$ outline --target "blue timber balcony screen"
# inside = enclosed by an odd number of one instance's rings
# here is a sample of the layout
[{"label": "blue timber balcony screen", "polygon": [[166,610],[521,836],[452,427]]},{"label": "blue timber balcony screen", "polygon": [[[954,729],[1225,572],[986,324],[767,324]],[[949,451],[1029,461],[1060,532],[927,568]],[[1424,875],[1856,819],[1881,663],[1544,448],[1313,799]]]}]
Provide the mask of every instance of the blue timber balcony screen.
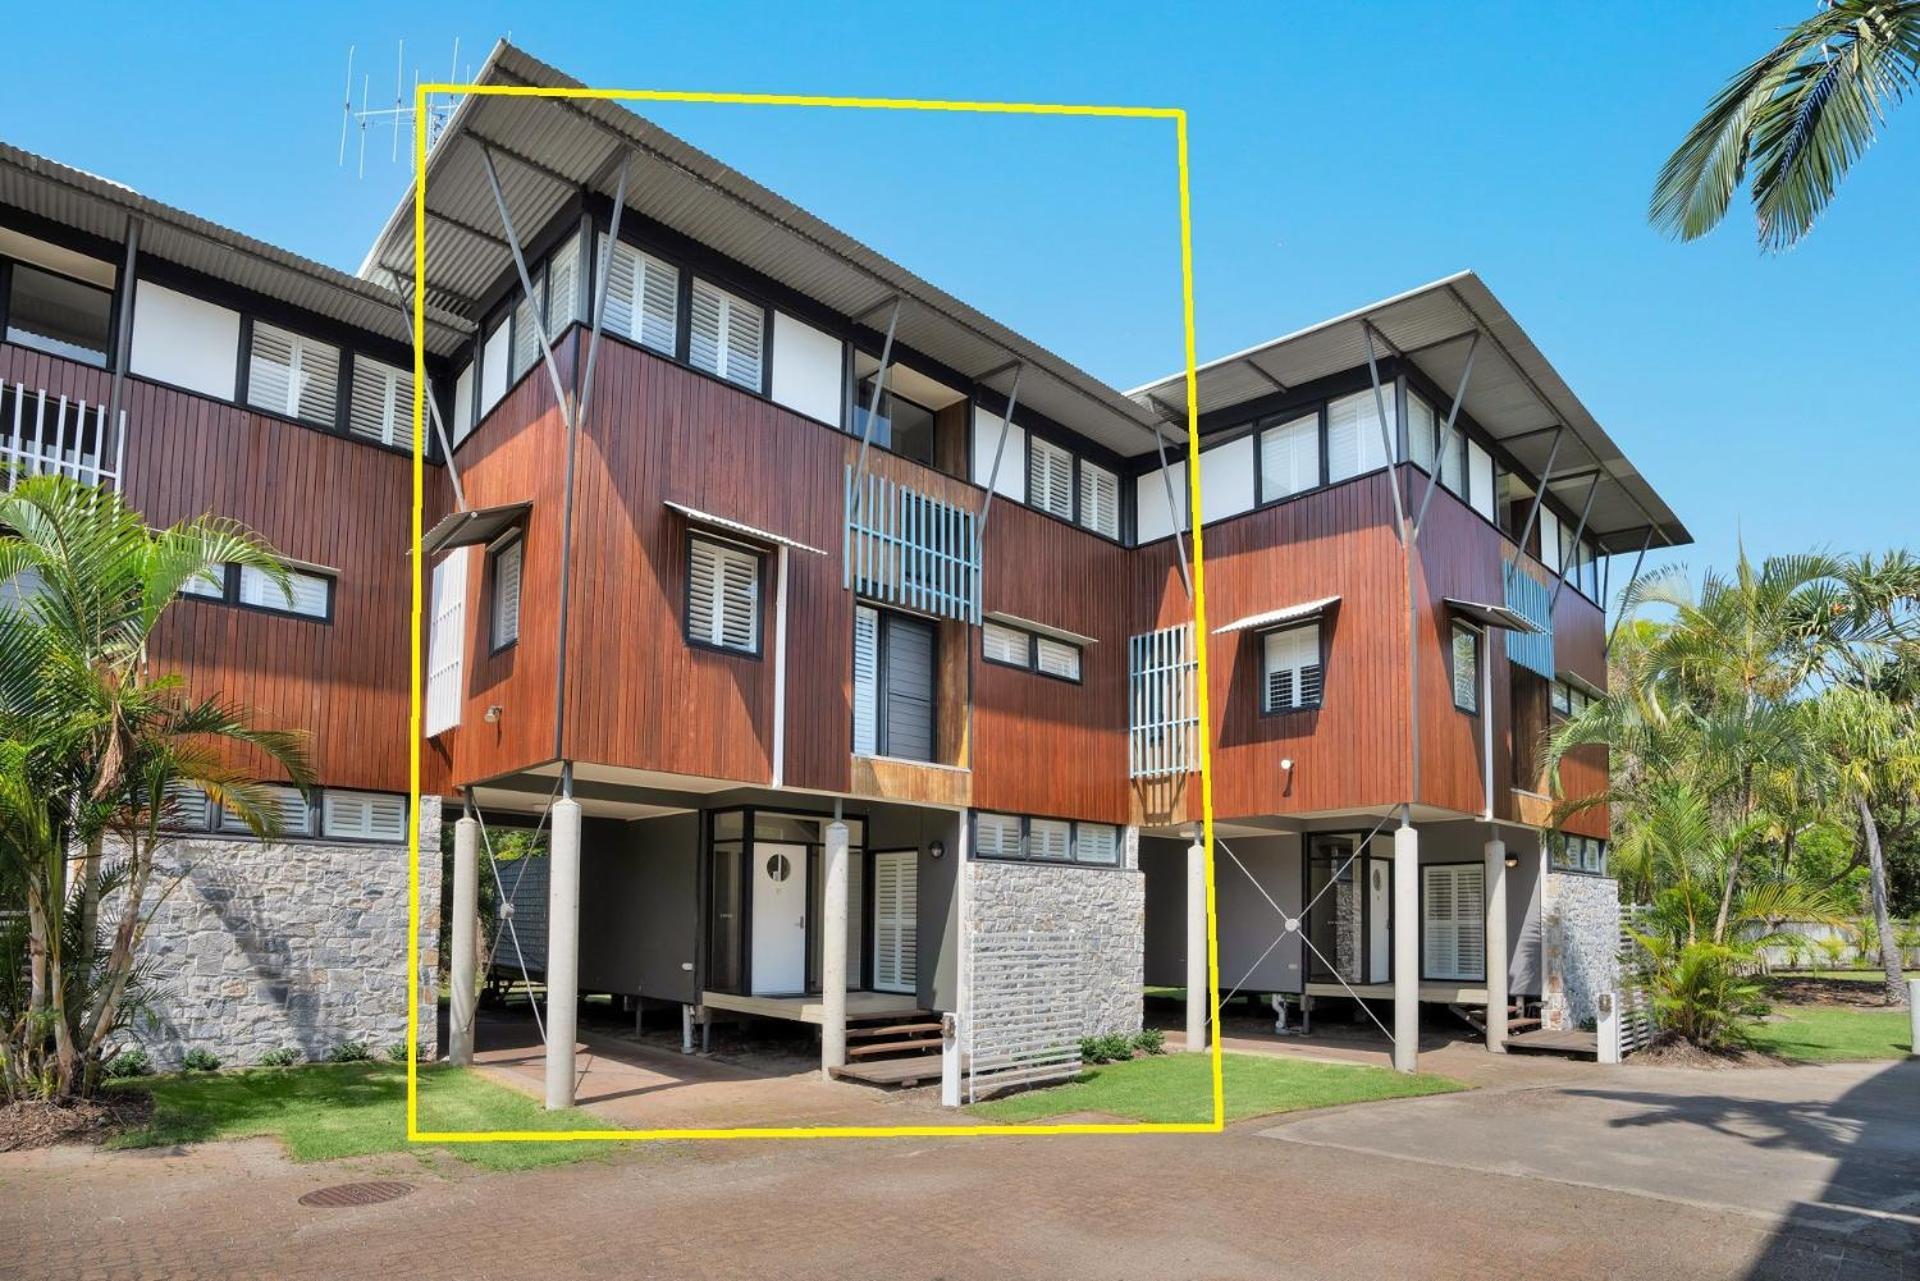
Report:
[{"label": "blue timber balcony screen", "polygon": [[1129,778],[1147,778],[1187,773],[1198,769],[1198,705],[1196,683],[1198,665],[1193,626],[1188,623],[1129,637]]},{"label": "blue timber balcony screen", "polygon": [[1506,606],[1543,629],[1539,634],[1531,634],[1510,630],[1506,634],[1508,660],[1553,681],[1556,677],[1552,609],[1552,586],[1537,579],[1515,559],[1509,557],[1504,563],[1504,593]]},{"label": "blue timber balcony screen", "polygon": [[980,622],[978,514],[870,473],[856,480],[851,464],[846,469],[845,498],[847,516],[843,541],[843,585],[870,599],[968,623]]}]

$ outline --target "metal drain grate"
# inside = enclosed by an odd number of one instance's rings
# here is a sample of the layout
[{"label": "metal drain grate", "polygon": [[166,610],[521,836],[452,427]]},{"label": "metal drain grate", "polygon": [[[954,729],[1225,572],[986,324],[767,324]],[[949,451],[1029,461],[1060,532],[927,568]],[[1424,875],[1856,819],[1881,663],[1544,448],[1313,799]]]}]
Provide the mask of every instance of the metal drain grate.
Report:
[{"label": "metal drain grate", "polygon": [[372,1205],[396,1200],[409,1194],[415,1188],[412,1184],[394,1181],[372,1181],[340,1184],[319,1189],[301,1196],[298,1204],[311,1207],[338,1208]]}]

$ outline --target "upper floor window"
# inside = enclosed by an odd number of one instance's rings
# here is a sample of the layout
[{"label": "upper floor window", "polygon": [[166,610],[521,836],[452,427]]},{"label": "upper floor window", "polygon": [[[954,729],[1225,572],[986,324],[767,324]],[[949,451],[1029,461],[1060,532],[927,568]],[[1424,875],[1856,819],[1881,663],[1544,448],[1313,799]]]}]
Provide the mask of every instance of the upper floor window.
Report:
[{"label": "upper floor window", "polygon": [[874,378],[870,376],[860,381],[853,416],[853,434],[870,440],[873,445],[928,465],[934,465],[935,411],[898,395],[889,389],[883,391],[877,411],[869,424],[869,407],[873,402]]},{"label": "upper floor window", "polygon": [[1321,625],[1317,621],[1266,633],[1262,638],[1263,649],[1262,712],[1275,713],[1316,708],[1321,705],[1323,690],[1323,662]]},{"label": "upper floor window", "polygon": [[1076,683],[1081,679],[1082,649],[1076,644],[989,620],[982,624],[983,656],[988,663],[1016,667]]},{"label": "upper floor window", "polygon": [[766,314],[763,307],[697,277],[692,282],[687,360],[692,366],[758,392],[762,389]]},{"label": "upper floor window", "polygon": [[257,320],[252,325],[246,400],[249,405],[330,429],[336,425],[340,349]]},{"label": "upper floor window", "polygon": [[[676,353],[678,325],[679,269],[622,241],[614,245],[608,271],[603,325],[608,331],[632,340],[653,351],[671,357]],[[607,236],[601,232],[599,243],[604,254]]]},{"label": "upper floor window", "polygon": [[892,757],[929,762],[936,759],[936,711],[937,633],[931,624],[921,619],[860,605],[855,608],[853,647],[853,751],[856,755]]},{"label": "upper floor window", "polygon": [[1118,539],[1120,535],[1120,497],[1119,478],[1115,472],[1083,459],[1079,461],[1080,477],[1080,524],[1107,538]]},{"label": "upper floor window", "polygon": [[5,304],[6,340],[90,365],[106,366],[111,345],[112,295],[108,290],[22,263],[15,263],[5,269],[8,278]]},{"label": "upper floor window", "polygon": [[[1383,390],[1377,401],[1374,390],[1370,389],[1333,400],[1327,405],[1327,459],[1329,484],[1385,467],[1388,461],[1387,440],[1396,434],[1397,428],[1393,420],[1394,398],[1390,391]],[[1378,410],[1383,401],[1388,417],[1384,435]]]},{"label": "upper floor window", "polygon": [[1028,441],[1029,451],[1029,470],[1027,484],[1027,497],[1030,505],[1044,512],[1069,521],[1074,520],[1074,459],[1071,453],[1057,445],[1036,436],[1030,436]]},{"label": "upper floor window", "polygon": [[348,424],[352,434],[390,446],[410,450],[413,442],[413,379],[412,372],[355,354],[353,358]]},{"label": "upper floor window", "polygon": [[689,644],[758,656],[760,652],[760,617],[762,554],[742,545],[702,535],[690,535],[686,622]]},{"label": "upper floor window", "polygon": [[1456,709],[1475,715],[1479,710],[1480,678],[1479,670],[1480,654],[1480,633],[1472,628],[1455,622],[1451,635],[1452,696]]},{"label": "upper floor window", "polygon": [[491,589],[490,648],[495,652],[517,643],[519,629],[524,538],[515,532],[491,551],[489,561]]},{"label": "upper floor window", "polygon": [[184,594],[204,599],[240,605],[255,609],[323,621],[332,621],[336,582],[331,576],[307,571],[287,569],[285,588],[256,566],[227,564],[190,581],[182,588]]},{"label": "upper floor window", "polygon": [[1316,412],[1262,430],[1259,437],[1260,502],[1272,502],[1317,487],[1321,482],[1320,415]]}]

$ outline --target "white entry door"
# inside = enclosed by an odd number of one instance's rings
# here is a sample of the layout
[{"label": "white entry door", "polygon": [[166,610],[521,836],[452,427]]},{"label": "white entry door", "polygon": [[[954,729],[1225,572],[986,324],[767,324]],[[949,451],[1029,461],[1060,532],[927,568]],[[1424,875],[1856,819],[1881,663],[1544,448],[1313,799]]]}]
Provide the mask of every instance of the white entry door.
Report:
[{"label": "white entry door", "polygon": [[807,883],[808,848],[804,845],[755,842],[753,855],[751,993],[759,995],[798,994],[805,990]]},{"label": "white entry door", "polygon": [[907,994],[917,990],[917,851],[875,853],[874,857],[873,976],[876,990]]}]

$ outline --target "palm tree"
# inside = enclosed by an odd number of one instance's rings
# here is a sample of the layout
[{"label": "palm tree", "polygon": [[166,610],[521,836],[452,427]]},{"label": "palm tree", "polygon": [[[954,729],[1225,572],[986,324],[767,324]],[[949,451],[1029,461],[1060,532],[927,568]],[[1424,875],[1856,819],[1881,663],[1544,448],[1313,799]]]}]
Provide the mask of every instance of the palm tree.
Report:
[{"label": "palm tree", "polygon": [[[5,1027],[5,1086],[11,1095],[28,1089],[63,1097],[91,1090],[107,1040],[124,1026],[155,870],[179,784],[198,786],[264,836],[274,829],[274,812],[264,787],[230,762],[235,749],[260,752],[303,788],[311,777],[296,736],[252,727],[244,715],[220,700],[189,697],[179,677],[149,671],[148,645],[164,613],[187,584],[228,562],[256,567],[286,590],[287,573],[264,544],[233,522],[200,517],[155,532],[113,494],[62,477],[25,479],[0,499],[0,862],[25,899],[30,967],[28,1002]],[[110,892],[119,913],[102,957],[98,911]]]},{"label": "palm tree", "polygon": [[1826,0],[1817,13],[1790,29],[1775,46],[1735,75],[1715,97],[1659,172],[1648,214],[1653,225],[1684,241],[1701,237],[1721,222],[1737,188],[1749,186],[1760,245],[1772,253],[1790,248],[1806,235],[1834,197],[1843,177],[1872,143],[1888,107],[1920,85],[1920,4],[1909,0]]}]

